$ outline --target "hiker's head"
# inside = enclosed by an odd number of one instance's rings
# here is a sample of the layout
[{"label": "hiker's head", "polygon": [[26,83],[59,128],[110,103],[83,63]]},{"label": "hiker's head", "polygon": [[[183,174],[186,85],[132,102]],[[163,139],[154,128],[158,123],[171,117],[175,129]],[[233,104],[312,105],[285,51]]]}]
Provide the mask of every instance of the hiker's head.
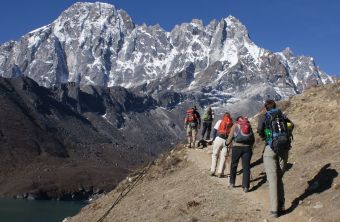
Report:
[{"label": "hiker's head", "polygon": [[229,117],[230,118],[231,117],[229,112],[225,112],[224,115],[225,116]]},{"label": "hiker's head", "polygon": [[192,109],[194,110],[197,110],[197,107],[195,106],[194,105]]},{"label": "hiker's head", "polygon": [[212,108],[210,107],[209,106],[207,110],[210,112],[212,111]]},{"label": "hiker's head", "polygon": [[264,105],[267,111],[272,110],[270,109],[275,109],[276,108],[276,104],[274,100],[272,100],[268,99],[270,100],[266,100]]},{"label": "hiker's head", "polygon": [[245,116],[238,116],[236,119],[236,121],[240,121],[243,122],[244,121],[248,121],[248,118]]}]

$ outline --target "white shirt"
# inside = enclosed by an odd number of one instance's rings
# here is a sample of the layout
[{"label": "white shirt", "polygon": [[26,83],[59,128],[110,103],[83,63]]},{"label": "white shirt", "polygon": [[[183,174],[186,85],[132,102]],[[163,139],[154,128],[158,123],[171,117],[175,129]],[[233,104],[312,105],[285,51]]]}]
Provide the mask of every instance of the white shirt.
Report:
[{"label": "white shirt", "polygon": [[219,127],[222,120],[219,120],[215,123],[214,128],[214,129],[218,130]]}]

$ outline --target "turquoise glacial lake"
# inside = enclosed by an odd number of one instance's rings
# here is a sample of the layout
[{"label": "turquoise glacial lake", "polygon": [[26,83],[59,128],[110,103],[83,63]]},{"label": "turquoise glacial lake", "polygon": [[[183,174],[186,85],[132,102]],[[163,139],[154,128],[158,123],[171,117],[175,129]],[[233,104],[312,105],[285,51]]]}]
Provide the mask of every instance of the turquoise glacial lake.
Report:
[{"label": "turquoise glacial lake", "polygon": [[28,200],[6,199],[0,199],[0,221],[3,222],[61,222],[65,218],[77,214],[80,210],[80,209],[86,205],[86,203],[78,201],[64,201],[42,200]]}]

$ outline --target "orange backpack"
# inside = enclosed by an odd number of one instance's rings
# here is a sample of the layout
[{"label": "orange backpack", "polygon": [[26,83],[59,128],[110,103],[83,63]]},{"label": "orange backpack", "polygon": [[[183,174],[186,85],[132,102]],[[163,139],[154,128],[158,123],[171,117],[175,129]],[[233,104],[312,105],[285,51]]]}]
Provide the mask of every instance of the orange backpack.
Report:
[{"label": "orange backpack", "polygon": [[230,132],[231,128],[233,125],[232,118],[228,115],[224,115],[223,119],[222,120],[218,129],[218,136],[224,139],[226,139],[228,136]]}]

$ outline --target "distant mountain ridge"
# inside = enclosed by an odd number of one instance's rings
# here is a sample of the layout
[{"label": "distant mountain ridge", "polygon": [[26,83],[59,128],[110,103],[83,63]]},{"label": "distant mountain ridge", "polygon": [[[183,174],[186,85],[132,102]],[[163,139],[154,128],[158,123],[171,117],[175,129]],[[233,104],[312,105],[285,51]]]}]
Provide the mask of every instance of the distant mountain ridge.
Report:
[{"label": "distant mountain ridge", "polygon": [[[254,96],[263,98],[270,96],[279,99],[299,93],[309,86],[333,82],[332,78],[322,71],[315,63],[312,57],[294,56],[289,47],[281,52],[274,53],[257,46],[249,37],[246,27],[236,17],[230,16],[220,21],[213,20],[208,25],[204,26],[201,20],[194,19],[189,23],[184,23],[176,26],[168,33],[159,26],[136,25],[128,14],[124,10],[116,9],[112,4],[98,3],[76,3],[66,10],[52,23],[31,32],[25,35],[17,41],[11,41],[0,45],[0,75],[6,77],[28,76],[43,86],[48,87],[61,83],[74,82],[81,85],[120,86],[139,89],[143,92],[156,94],[169,91],[184,93],[193,93],[205,98],[198,101],[203,107],[208,104],[218,107],[233,104],[242,97],[250,98]],[[244,94],[244,90],[251,93]]]},{"label": "distant mountain ridge", "polygon": [[157,108],[157,102],[149,96],[138,96],[121,87],[114,87],[86,86],[81,89],[73,83],[66,83],[59,86],[48,88],[43,87],[27,77],[22,77],[7,79],[0,76],[0,182],[0,196],[46,199],[52,198],[67,199],[84,199],[99,190],[110,190],[131,171],[153,159],[159,154],[167,150],[180,141],[182,127],[165,109]]}]

